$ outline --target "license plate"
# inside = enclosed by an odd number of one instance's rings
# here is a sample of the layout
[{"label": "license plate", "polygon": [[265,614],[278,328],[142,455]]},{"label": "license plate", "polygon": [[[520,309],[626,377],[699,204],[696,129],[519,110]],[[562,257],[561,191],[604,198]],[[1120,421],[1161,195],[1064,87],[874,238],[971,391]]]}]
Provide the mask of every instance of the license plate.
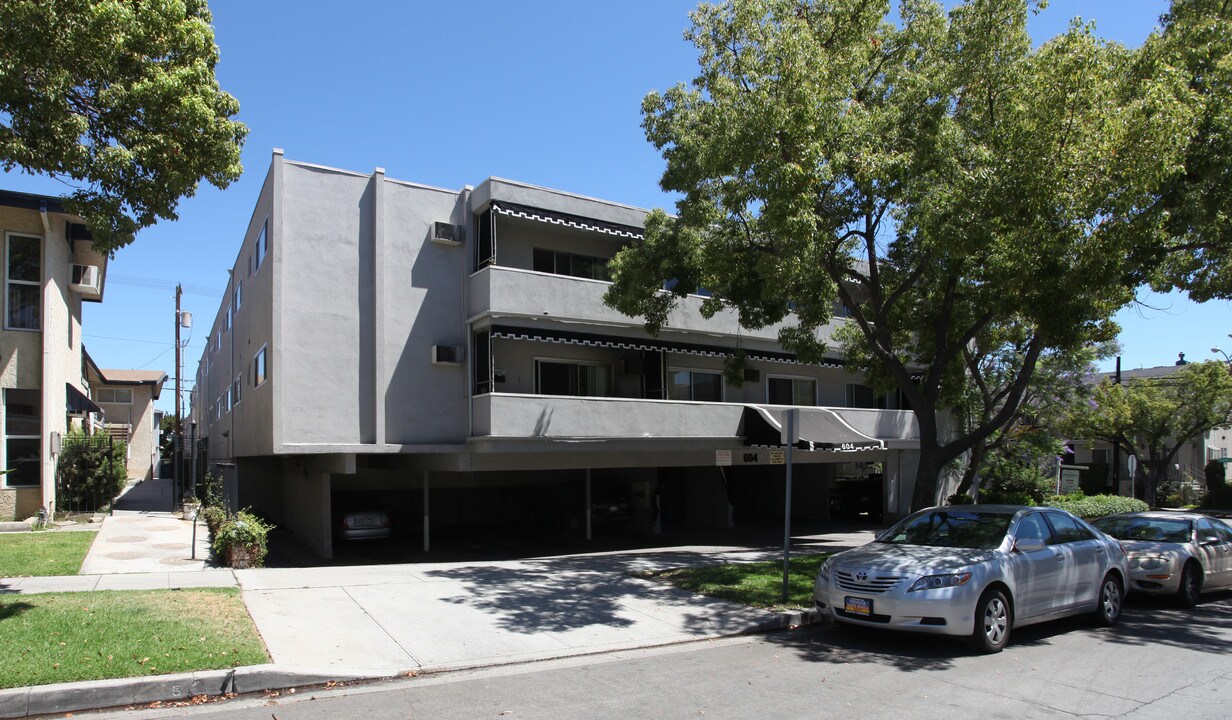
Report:
[{"label": "license plate", "polygon": [[864,616],[871,616],[873,609],[873,601],[870,599],[848,596],[844,598],[844,608],[847,613]]}]

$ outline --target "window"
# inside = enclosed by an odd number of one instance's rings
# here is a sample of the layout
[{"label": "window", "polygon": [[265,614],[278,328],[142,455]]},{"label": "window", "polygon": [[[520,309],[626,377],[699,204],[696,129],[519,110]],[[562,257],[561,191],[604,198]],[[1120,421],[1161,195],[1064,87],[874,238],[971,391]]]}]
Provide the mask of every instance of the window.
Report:
[{"label": "window", "polygon": [[1051,538],[1051,533],[1040,513],[1031,513],[1024,516],[1020,521],[1014,533],[1017,541],[1038,540],[1047,545]]},{"label": "window", "polygon": [[533,251],[533,271],[599,280],[610,281],[608,259],[554,251],[535,247]]},{"label": "window", "polygon": [[602,364],[536,360],[536,390],[537,394],[602,397],[611,395],[612,381],[612,370],[610,365]]},{"label": "window", "polygon": [[1091,533],[1074,521],[1071,517],[1057,513],[1047,513],[1047,518],[1054,531],[1054,541],[1050,544],[1057,544],[1089,540],[1093,538]]},{"label": "window", "polygon": [[234,405],[238,405],[241,398],[241,376],[236,376],[233,382],[232,392]]},{"label": "window", "polygon": [[[264,259],[268,251],[268,219],[263,224],[260,233],[257,238],[254,251],[254,261],[255,269],[259,270]],[[238,302],[236,306],[238,309]]]},{"label": "window", "polygon": [[228,305],[225,316],[224,325],[224,332],[230,332],[232,325],[232,306]]},{"label": "window", "polygon": [[214,352],[219,352],[221,348],[221,342],[222,332],[221,330],[214,335]]},{"label": "window", "polygon": [[95,400],[100,403],[117,404],[124,404],[131,405],[133,402],[133,392],[131,388],[99,388],[96,393]]},{"label": "window", "polygon": [[813,379],[799,378],[767,377],[767,403],[778,405],[813,406],[817,405],[817,381]]},{"label": "window", "polygon": [[232,391],[229,386],[226,392],[223,397],[223,406],[226,412],[230,413],[232,409]]},{"label": "window", "polygon": [[6,233],[6,329],[41,330],[41,298],[42,282],[41,259],[41,237]]},{"label": "window", "polygon": [[267,351],[267,346],[263,346],[256,354],[253,361],[253,383],[254,387],[261,386],[268,378]]},{"label": "window", "polygon": [[867,386],[856,383],[848,383],[846,386],[846,407],[855,408],[865,408],[886,409],[886,396],[876,396],[873,389]]},{"label": "window", "polygon": [[679,370],[671,370],[669,374],[669,398],[678,400],[722,402],[723,389],[722,373],[711,371]]},{"label": "window", "polygon": [[239,310],[242,304],[242,278],[236,278],[235,285],[233,292],[233,297],[232,302],[233,312],[238,313]]},{"label": "window", "polygon": [[39,486],[41,482],[41,392],[37,390],[5,389],[4,393],[5,447],[5,466],[9,471],[3,478],[4,484],[10,487],[22,487]]}]

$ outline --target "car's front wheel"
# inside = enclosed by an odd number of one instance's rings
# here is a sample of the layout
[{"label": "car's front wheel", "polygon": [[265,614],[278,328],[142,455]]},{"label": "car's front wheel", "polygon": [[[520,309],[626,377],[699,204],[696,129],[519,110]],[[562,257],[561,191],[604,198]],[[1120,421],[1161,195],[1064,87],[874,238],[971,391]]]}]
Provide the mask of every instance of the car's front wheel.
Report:
[{"label": "car's front wheel", "polygon": [[1012,625],[1012,615],[1008,601],[1004,593],[996,589],[989,589],[980,598],[976,605],[975,625],[971,640],[972,646],[979,652],[988,654],[1000,652],[1007,645]]},{"label": "car's front wheel", "polygon": [[1203,578],[1201,568],[1192,560],[1184,566],[1177,595],[1178,603],[1185,608],[1192,608],[1196,606],[1200,596]]},{"label": "car's front wheel", "polygon": [[1109,627],[1117,624],[1120,618],[1124,597],[1122,586],[1118,578],[1112,573],[1108,573],[1104,577],[1099,589],[1097,606],[1092,615],[1092,620],[1097,626]]}]

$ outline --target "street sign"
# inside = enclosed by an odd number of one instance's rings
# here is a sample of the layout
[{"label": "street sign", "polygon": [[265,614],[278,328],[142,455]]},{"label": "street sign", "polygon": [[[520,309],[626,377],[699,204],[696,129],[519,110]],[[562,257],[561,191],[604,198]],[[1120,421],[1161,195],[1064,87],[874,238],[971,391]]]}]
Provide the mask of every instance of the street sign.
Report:
[{"label": "street sign", "polygon": [[1127,456],[1127,468],[1131,481],[1136,474],[1137,462],[1136,456],[1132,455]]},{"label": "street sign", "polygon": [[785,464],[785,450],[770,450],[770,460],[771,464],[778,465]]}]

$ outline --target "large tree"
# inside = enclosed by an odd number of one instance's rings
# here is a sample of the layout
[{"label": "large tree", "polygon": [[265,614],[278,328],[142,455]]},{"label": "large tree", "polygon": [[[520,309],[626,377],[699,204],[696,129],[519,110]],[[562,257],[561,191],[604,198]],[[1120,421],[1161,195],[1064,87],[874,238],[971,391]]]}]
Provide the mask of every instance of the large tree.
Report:
[{"label": "large tree", "polygon": [[219,56],[205,0],[3,0],[0,9],[0,166],[64,179],[75,189],[67,206],[86,220],[99,249],[111,252],[131,242],[136,232],[162,219],[175,219],[179,199],[193,195],[202,179],[222,189],[241,175],[240,148],[248,130],[232,118],[238,111],[238,102],[219,88],[214,71]]},{"label": "large tree", "polygon": [[[703,311],[735,308],[744,327],[757,328],[788,319],[779,341],[807,361],[821,357],[832,310],[841,300],[851,315],[835,338],[850,361],[879,387],[901,389],[920,424],[920,454],[912,506],[937,503],[942,468],[1000,430],[1015,416],[1040,357],[1112,339],[1117,329],[1110,316],[1131,300],[1141,273],[1139,246],[1160,240],[1162,221],[1140,219],[1158,199],[1162,181],[1179,175],[1200,108],[1188,78],[1156,43],[1151,55],[1101,40],[1083,24],[1035,48],[1027,32],[1028,0],[971,0],[947,12],[933,0],[901,0],[895,20],[888,0],[737,0],[696,10],[688,37],[699,48],[701,72],[691,83],[645,97],[644,131],[667,160],[661,186],[682,196],[673,218],[658,210],[648,218],[645,239],[615,257],[608,303],[658,331],[674,304],[694,287],[710,290]],[[940,416],[987,367],[1009,368],[994,413],[953,435]],[[1011,350],[1017,357],[1012,365],[984,361]]]},{"label": "large tree", "polygon": [[1090,402],[1074,404],[1066,420],[1069,432],[1077,438],[1110,442],[1127,449],[1143,461],[1148,503],[1154,504],[1155,492],[1166,480],[1168,468],[1174,464],[1180,448],[1213,428],[1232,426],[1232,370],[1222,362],[1208,361],[1187,365],[1166,376],[1130,378],[1118,385],[1106,380],[1095,388]]}]

